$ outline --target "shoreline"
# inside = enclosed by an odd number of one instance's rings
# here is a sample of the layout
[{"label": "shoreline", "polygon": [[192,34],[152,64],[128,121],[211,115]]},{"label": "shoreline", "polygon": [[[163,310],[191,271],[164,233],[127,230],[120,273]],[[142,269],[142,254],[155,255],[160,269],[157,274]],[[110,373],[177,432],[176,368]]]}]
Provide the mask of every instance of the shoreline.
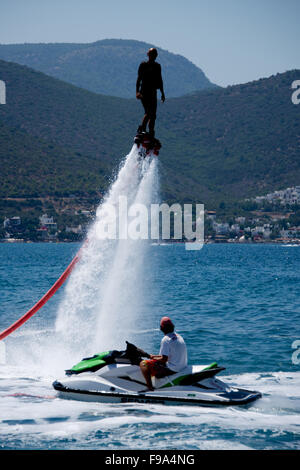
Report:
[{"label": "shoreline", "polygon": [[[285,245],[300,246],[300,239],[296,239],[264,240],[252,240],[248,241],[244,240],[240,241],[240,240],[227,239],[221,240],[216,240],[204,239],[204,245],[211,245],[215,244],[218,245],[222,244],[255,245],[262,245],[266,244],[271,245]],[[48,244],[81,243],[85,240],[63,240],[59,241],[55,240],[41,240],[33,241],[35,240],[13,239],[0,239],[0,244]],[[194,242],[178,241],[169,241],[165,240],[167,241],[152,242],[152,245],[158,246],[163,245],[176,245],[180,244],[184,245],[187,243],[192,243]]]}]

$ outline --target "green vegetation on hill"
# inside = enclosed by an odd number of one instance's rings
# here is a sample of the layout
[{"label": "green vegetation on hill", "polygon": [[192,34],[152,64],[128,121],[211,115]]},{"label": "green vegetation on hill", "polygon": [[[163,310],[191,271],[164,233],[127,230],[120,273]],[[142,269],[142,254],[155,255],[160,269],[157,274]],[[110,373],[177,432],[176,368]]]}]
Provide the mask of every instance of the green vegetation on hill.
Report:
[{"label": "green vegetation on hill", "polygon": [[[24,44],[0,45],[0,59],[15,62],[27,66],[85,89],[102,94],[127,98],[135,97],[135,86],[138,67],[141,61],[147,60],[146,51],[154,45],[134,40],[108,39],[88,44],[57,43],[51,44]],[[158,61],[162,64],[166,95],[170,97],[177,97],[198,90],[214,87],[201,70],[183,56],[177,55],[157,47],[159,54]]]},{"label": "green vegetation on hill", "polygon": [[242,85],[199,93],[176,100],[171,100],[161,113],[164,127],[171,131],[175,137],[168,140],[168,150],[171,154],[170,165],[175,168],[178,175],[190,175],[189,192],[193,188],[200,199],[208,202],[213,200],[218,204],[223,200],[228,202],[299,184],[300,178],[300,124],[299,115],[300,107],[293,104],[291,100],[291,83],[300,77],[300,70],[295,70]]},{"label": "green vegetation on hill", "polygon": [[[57,145],[32,136],[16,128],[7,127],[0,122],[1,146],[0,150],[1,168],[1,177],[0,197],[38,197],[50,194],[62,196],[78,192],[82,184],[85,191],[91,194],[96,192],[100,184],[103,188],[107,184],[103,169],[100,165],[97,175],[97,168],[93,160],[85,159],[86,165],[84,165],[79,152],[71,151]],[[89,170],[94,167],[94,171]]]},{"label": "green vegetation on hill", "polygon": [[[207,208],[227,207],[244,198],[299,184],[300,174],[300,140],[299,107],[291,103],[291,82],[300,77],[300,71],[295,70],[246,84],[199,92],[192,95],[170,99],[158,106],[157,135],[163,145],[159,158],[160,163],[162,199],[169,202],[204,202]],[[0,197],[47,195],[94,195],[105,191],[121,161],[131,148],[132,140],[143,113],[141,105],[137,100],[103,96],[79,88],[17,64],[0,61],[0,79],[6,82],[8,104],[0,106]]]}]

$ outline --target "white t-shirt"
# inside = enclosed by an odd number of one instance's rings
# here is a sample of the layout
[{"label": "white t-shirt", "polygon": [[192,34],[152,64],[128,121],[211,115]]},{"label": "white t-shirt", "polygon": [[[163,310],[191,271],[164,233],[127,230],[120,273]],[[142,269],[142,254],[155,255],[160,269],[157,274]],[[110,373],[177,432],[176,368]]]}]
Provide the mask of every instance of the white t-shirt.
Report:
[{"label": "white t-shirt", "polygon": [[186,345],[183,339],[179,334],[173,332],[165,335],[161,342],[160,350],[159,354],[162,355],[168,356],[168,360],[166,366],[174,372],[178,372],[187,366],[187,352]]}]

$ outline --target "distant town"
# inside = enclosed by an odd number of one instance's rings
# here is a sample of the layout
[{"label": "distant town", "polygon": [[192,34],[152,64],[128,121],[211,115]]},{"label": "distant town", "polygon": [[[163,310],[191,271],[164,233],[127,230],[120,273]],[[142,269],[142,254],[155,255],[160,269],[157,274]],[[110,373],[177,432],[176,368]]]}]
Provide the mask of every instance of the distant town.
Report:
[{"label": "distant town", "polygon": [[[245,200],[243,207],[243,215],[225,214],[221,204],[219,210],[205,210],[205,243],[287,243],[300,244],[300,186],[293,187]],[[95,208],[74,211],[74,216],[80,216],[81,224],[58,225],[55,216],[42,213],[35,222],[23,220],[20,215],[4,218],[0,235],[0,242],[6,243],[19,242],[78,242],[84,239],[88,229],[95,217]],[[179,240],[169,240],[174,242]]]},{"label": "distant town", "polygon": [[256,242],[260,243],[267,242],[291,243],[300,244],[300,218],[299,214],[300,204],[300,186],[295,186],[261,196],[246,200],[249,204],[249,214],[246,216],[239,216],[227,221],[218,221],[218,211],[206,211],[206,219],[210,222],[206,223],[206,240],[213,242]]},{"label": "distant town", "polygon": [[82,211],[82,216],[86,218],[86,223],[73,226],[66,225],[59,230],[57,222],[53,216],[48,216],[46,213],[41,215],[36,226],[29,226],[24,222],[20,216],[14,216],[9,218],[5,218],[3,223],[4,237],[0,241],[3,242],[28,242],[32,241],[41,242],[59,242],[80,241],[84,238],[88,226],[94,215],[94,212],[90,211]]}]

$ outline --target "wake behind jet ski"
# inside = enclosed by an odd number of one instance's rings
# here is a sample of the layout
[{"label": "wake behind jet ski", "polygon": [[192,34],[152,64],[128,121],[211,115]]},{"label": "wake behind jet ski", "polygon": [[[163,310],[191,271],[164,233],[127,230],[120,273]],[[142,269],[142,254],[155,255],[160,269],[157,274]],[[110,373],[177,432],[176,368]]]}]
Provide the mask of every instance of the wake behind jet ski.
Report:
[{"label": "wake behind jet ski", "polygon": [[53,382],[53,388],[57,390],[60,397],[88,401],[123,403],[135,402],[140,403],[148,403],[172,405],[196,405],[211,406],[220,405],[224,406],[245,405],[261,397],[261,393],[233,387],[214,377],[219,373],[226,369],[214,363],[207,365],[199,365],[187,366],[179,372],[160,378],[151,378],[155,390],[149,391],[146,386],[146,382],[139,365],[143,357],[150,358],[148,354],[127,341],[127,346],[125,351],[107,351],[89,358],[85,358],[66,372],[67,377]]}]

